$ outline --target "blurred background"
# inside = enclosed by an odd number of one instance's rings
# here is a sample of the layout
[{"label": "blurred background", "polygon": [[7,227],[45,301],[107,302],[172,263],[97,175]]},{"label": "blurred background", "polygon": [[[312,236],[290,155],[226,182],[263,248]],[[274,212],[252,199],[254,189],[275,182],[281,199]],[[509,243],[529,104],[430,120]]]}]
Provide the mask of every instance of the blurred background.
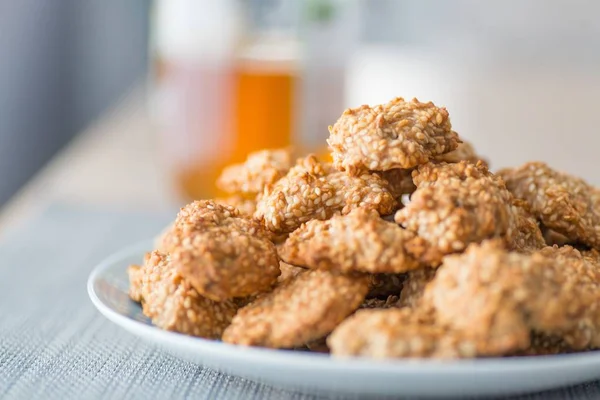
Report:
[{"label": "blurred background", "polygon": [[130,87],[145,74],[148,59],[149,3],[143,0],[119,1],[35,0],[11,1],[0,1],[0,205],[4,202],[73,137],[98,117]]},{"label": "blurred background", "polygon": [[[498,168],[539,159],[600,185],[596,168],[600,138],[597,121],[600,87],[600,4],[592,0],[561,1],[391,0],[104,0],[0,1],[0,204],[4,203],[70,141],[93,130],[96,137],[75,159],[97,158],[92,173],[70,159],[62,167],[81,172],[79,179],[63,174],[63,186],[85,181],[87,185],[70,189],[73,194],[95,187],[96,193],[114,191],[109,183],[118,181],[134,200],[162,195],[168,189],[170,202],[215,195],[213,181],[225,164],[242,161],[248,152],[263,148],[292,145],[301,151],[326,152],[327,129],[346,107],[385,102],[396,96],[414,97],[448,107],[454,128]],[[115,156],[107,156],[99,150],[114,140]],[[111,125],[100,123],[113,114]],[[155,187],[149,194],[140,188]],[[145,123],[127,123],[132,118]]]}]

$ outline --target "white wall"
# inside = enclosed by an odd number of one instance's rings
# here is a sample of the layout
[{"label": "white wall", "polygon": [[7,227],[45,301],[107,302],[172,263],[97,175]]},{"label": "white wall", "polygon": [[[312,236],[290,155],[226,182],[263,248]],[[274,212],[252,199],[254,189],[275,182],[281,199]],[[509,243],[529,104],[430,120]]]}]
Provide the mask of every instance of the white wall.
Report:
[{"label": "white wall", "polygon": [[[600,12],[600,1],[490,1],[460,0],[443,2],[421,1],[378,1],[388,3],[387,17],[405,27],[391,40],[370,40],[368,31],[366,44],[354,53],[346,79],[346,106],[384,102],[395,96],[414,97],[447,106],[455,129],[474,143],[481,152],[492,160],[492,166],[496,168],[519,164],[531,160],[543,160],[560,169],[581,176],[600,186],[600,125],[598,121],[600,101],[600,23],[596,20]],[[403,22],[410,20],[409,29]]]}]

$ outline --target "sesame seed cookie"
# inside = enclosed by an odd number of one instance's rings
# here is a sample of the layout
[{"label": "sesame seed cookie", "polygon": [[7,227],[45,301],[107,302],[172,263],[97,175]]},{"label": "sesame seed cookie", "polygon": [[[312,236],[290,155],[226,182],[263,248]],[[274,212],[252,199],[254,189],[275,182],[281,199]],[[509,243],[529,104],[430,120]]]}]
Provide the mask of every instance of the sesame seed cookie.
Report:
[{"label": "sesame seed cookie", "polygon": [[302,224],[313,219],[326,220],[339,213],[346,214],[353,209],[360,207],[372,208],[381,214],[390,214],[397,209],[397,203],[390,191],[387,182],[378,176],[369,173],[359,176],[350,176],[342,172],[333,172],[327,164],[321,164],[313,154],[300,160],[288,173],[271,188],[266,190],[257,202],[257,210],[253,217],[262,224],[268,230],[275,233],[287,233],[292,232]]},{"label": "sesame seed cookie", "polygon": [[478,161],[474,164],[469,161],[460,161],[456,163],[429,163],[421,165],[413,173],[413,178],[416,186],[420,188],[433,185],[451,186],[456,185],[467,186],[476,180],[481,179],[491,181],[490,185],[495,186],[495,191],[502,194],[503,200],[507,205],[511,205],[510,210],[513,215],[515,226],[508,233],[506,240],[507,246],[512,249],[522,251],[529,251],[539,249],[545,246],[543,236],[538,224],[529,211],[527,203],[514,197],[506,191],[506,187],[502,178],[490,172],[484,162]]},{"label": "sesame seed cookie", "polygon": [[467,181],[471,181],[476,179],[487,178],[492,180],[499,185],[504,185],[500,178],[491,173],[485,164],[479,161],[474,164],[468,161],[460,161],[456,163],[450,163],[442,162],[438,163],[430,162],[421,165],[412,172],[412,178],[417,188],[434,185],[444,185],[451,184],[453,180],[462,182]]},{"label": "sesame seed cookie", "polygon": [[503,170],[499,172],[506,182],[507,187],[515,196],[524,200],[528,203],[533,214],[547,227],[567,237],[568,239],[586,244],[592,247],[600,249],[600,190],[588,184],[583,180],[554,170],[542,162],[531,162],[517,168]]},{"label": "sesame seed cookie", "polygon": [[329,127],[330,136],[327,141],[331,150],[334,167],[347,172],[352,175],[359,175],[365,171],[384,171],[396,168],[410,169],[435,157],[456,149],[459,142],[458,135],[452,131],[448,113],[445,108],[438,108],[432,103],[422,103],[415,99],[408,101],[398,97],[385,104],[372,107],[366,105],[353,109],[347,109],[333,126]]},{"label": "sesame seed cookie", "polygon": [[498,185],[492,178],[459,180],[455,179],[447,179],[423,186],[418,187],[407,206],[396,213],[394,220],[408,230],[413,232],[418,236],[407,243],[407,249],[426,265],[438,266],[444,255],[463,251],[469,244],[492,238],[500,238],[507,241],[516,231],[516,216],[511,204],[512,197],[505,187]]},{"label": "sesame seed cookie", "polygon": [[268,186],[274,183],[286,174],[292,166],[291,150],[287,149],[276,149],[274,150],[263,150],[252,153],[248,155],[247,159],[244,163],[232,165],[225,168],[220,176],[217,180],[217,186],[225,192],[234,193],[256,194],[260,193]]},{"label": "sesame seed cookie", "polygon": [[239,310],[232,323],[223,334],[223,341],[241,345],[250,345],[274,348],[295,348],[326,336],[345,318],[359,307],[363,301],[368,290],[368,280],[363,276],[350,276],[322,270],[314,270],[299,275],[295,278],[284,282],[272,292],[263,295],[247,306]]},{"label": "sesame seed cookie", "polygon": [[225,329],[230,323],[238,308],[235,302],[231,301],[215,302],[200,295],[179,273],[171,261],[169,256],[158,251],[146,254],[144,266],[134,270],[132,283],[139,278],[140,282],[138,298],[142,299],[142,305],[144,314],[152,319],[153,324],[163,329],[211,339],[219,339]]},{"label": "sesame seed cookie", "polygon": [[292,233],[280,249],[279,254],[282,259],[288,263],[315,269],[331,269],[343,272],[398,273],[405,272],[419,267],[418,262],[408,254],[404,247],[404,243],[415,236],[414,234],[401,228],[395,223],[384,221],[374,209],[357,208],[344,215],[337,215],[326,221],[316,220],[309,221]]},{"label": "sesame seed cookie", "polygon": [[464,254],[448,256],[432,281],[427,285],[423,301],[434,307],[438,321],[458,330],[467,330],[477,337],[486,338],[490,350],[499,354],[526,349],[530,346],[531,333],[536,332],[561,338],[570,346],[576,349],[582,349],[600,344],[600,270],[598,266],[586,261],[578,251],[570,247],[558,248],[547,247],[530,255],[504,250],[502,244],[497,242],[485,242],[480,245],[471,245]]},{"label": "sesame seed cookie", "polygon": [[482,354],[477,352],[477,343],[467,335],[453,332],[435,323],[431,314],[417,311],[409,308],[390,308],[386,309],[366,309],[360,310],[340,324],[326,340],[333,356],[339,357],[360,356],[380,359],[389,358],[471,358]]},{"label": "sesame seed cookie", "polygon": [[258,237],[269,238],[269,233],[256,221],[242,217],[239,210],[233,206],[219,203],[212,200],[201,200],[192,202],[181,208],[171,229],[167,233],[164,241],[166,248],[180,246],[182,237],[188,234],[209,231],[214,228],[223,228],[235,230],[253,235]]},{"label": "sesame seed cookie", "polygon": [[202,295],[216,301],[250,295],[269,289],[275,282],[280,273],[279,262],[275,246],[268,238],[268,234],[258,222],[241,217],[237,209],[210,201],[196,201],[182,208],[172,229],[165,240],[173,264],[181,275]]}]

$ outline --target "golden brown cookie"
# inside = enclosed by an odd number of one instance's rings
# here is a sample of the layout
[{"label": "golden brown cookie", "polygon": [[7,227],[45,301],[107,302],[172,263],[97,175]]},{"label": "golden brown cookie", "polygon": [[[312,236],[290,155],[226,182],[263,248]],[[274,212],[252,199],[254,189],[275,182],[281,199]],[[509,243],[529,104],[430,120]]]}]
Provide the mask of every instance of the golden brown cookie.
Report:
[{"label": "golden brown cookie", "polygon": [[273,184],[278,180],[285,175],[292,165],[291,151],[288,149],[276,149],[274,150],[262,150],[249,154],[246,161],[241,164],[237,164],[226,167],[217,181],[217,186],[224,191],[231,193],[259,194],[268,186]]},{"label": "golden brown cookie", "polygon": [[267,232],[255,221],[241,217],[237,209],[210,201],[196,201],[182,208],[172,229],[165,240],[171,256],[171,261],[181,275],[202,295],[216,301],[226,300],[235,297],[243,297],[267,290],[274,284],[280,273],[278,256],[274,245],[268,238]]},{"label": "golden brown cookie", "polygon": [[359,356],[375,358],[403,358],[407,357],[422,358],[471,358],[478,355],[476,342],[467,335],[458,334],[436,324],[431,314],[418,312],[409,308],[392,309],[367,309],[358,311],[338,326],[328,338],[327,342],[332,354],[337,357]]},{"label": "golden brown cookie", "polygon": [[217,301],[255,294],[268,289],[274,284],[280,273],[278,257],[273,243],[266,239],[254,236],[250,234],[223,228],[215,228],[210,231],[191,235],[182,243],[181,247],[173,250],[172,255],[173,264],[177,267],[179,272],[203,295]]},{"label": "golden brown cookie", "polygon": [[327,141],[330,147],[335,168],[346,171],[352,175],[359,175],[365,171],[384,171],[397,168],[409,169],[426,162],[435,157],[456,149],[459,142],[458,135],[452,131],[447,109],[437,107],[432,103],[421,103],[415,99],[407,101],[401,98],[395,98],[386,104],[370,107],[366,105],[353,109],[347,109],[333,126],[329,127],[330,135]]},{"label": "golden brown cookie", "polygon": [[181,208],[172,227],[165,236],[164,243],[168,250],[173,247],[180,246],[182,241],[187,234],[193,233],[206,232],[216,228],[223,228],[248,233],[259,237],[268,238],[270,234],[256,221],[242,217],[238,209],[230,205],[223,204],[210,200],[202,200],[192,202]]},{"label": "golden brown cookie", "polygon": [[397,209],[397,202],[389,191],[388,183],[377,175],[369,174],[353,177],[341,172],[332,172],[329,166],[320,163],[315,156],[311,155],[303,159],[300,159],[295,167],[290,170],[287,175],[280,180],[271,188],[265,191],[258,201],[255,219],[261,222],[267,230],[276,233],[287,233],[292,232],[302,224],[313,219],[325,220],[338,213],[345,214],[358,207],[372,208],[381,214],[390,214]]},{"label": "golden brown cookie", "polygon": [[413,232],[418,236],[407,244],[407,249],[426,265],[438,265],[444,255],[463,251],[471,243],[477,243],[486,239],[497,238],[507,241],[515,232],[517,223],[512,206],[512,195],[493,179],[481,178],[479,179],[448,179],[438,181],[434,184],[419,186],[411,198],[411,202],[407,206],[396,213],[394,220],[408,230]]},{"label": "golden brown cookie", "polygon": [[155,251],[146,255],[144,266],[134,274],[134,279],[141,278],[141,286],[139,292],[143,307],[143,313],[152,320],[153,324],[163,329],[206,338],[219,339],[224,330],[230,323],[238,308],[235,302],[231,301],[215,302],[200,295],[178,272],[171,262],[170,257],[163,253]]},{"label": "golden brown cookie", "polygon": [[449,256],[444,259],[444,263],[438,270],[436,276],[427,286],[424,301],[432,305],[440,321],[458,330],[470,330],[476,337],[487,338],[490,353],[504,354],[529,348],[531,329],[524,314],[525,304],[534,294],[534,290],[538,288],[535,282],[542,281],[541,277],[533,276],[541,271],[539,260],[537,263],[528,256],[515,253],[507,253],[500,244],[485,242],[481,245],[471,245],[464,254]]},{"label": "golden brown cookie", "polygon": [[414,182],[419,187],[438,185],[446,186],[459,185],[465,186],[478,179],[487,180],[496,187],[496,191],[502,192],[507,205],[512,204],[511,210],[515,222],[514,229],[511,230],[506,238],[507,247],[520,251],[529,251],[539,249],[546,245],[537,222],[530,212],[527,203],[522,200],[515,199],[506,192],[506,187],[502,179],[490,172],[484,162],[478,161],[474,164],[469,161],[460,161],[456,163],[429,163],[421,165],[413,173]]},{"label": "golden brown cookie", "polygon": [[467,161],[461,161],[456,163],[436,162],[431,162],[421,165],[413,171],[412,176],[414,182],[417,187],[423,187],[433,185],[450,185],[454,181],[464,182],[479,179],[490,179],[499,186],[504,186],[500,178],[491,173],[485,164],[479,161],[475,163]]},{"label": "golden brown cookie", "polygon": [[527,349],[530,345],[530,336],[532,331],[561,338],[571,347],[581,349],[597,344],[600,338],[598,322],[600,293],[597,288],[600,281],[600,271],[584,259],[578,251],[572,248],[546,248],[528,255],[504,250],[502,244],[485,242],[480,245],[471,245],[463,255],[447,256],[435,277],[427,286],[424,301],[434,307],[439,321],[458,330],[468,331],[480,338],[486,338],[489,352],[502,354]]},{"label": "golden brown cookie", "polygon": [[315,270],[299,275],[295,278],[284,282],[272,292],[261,296],[256,301],[241,309],[223,335],[223,341],[235,344],[261,346],[273,348],[294,348],[323,337],[331,332],[341,321],[358,308],[363,301],[368,289],[368,282],[365,277],[343,275],[327,271]]},{"label": "golden brown cookie", "polygon": [[292,233],[280,249],[279,254],[283,260],[289,263],[314,269],[331,269],[343,272],[393,273],[405,272],[417,268],[420,264],[404,249],[404,243],[415,235],[401,228],[397,224],[382,220],[376,210],[361,208],[357,208],[345,215],[337,215],[326,221],[316,220],[309,221]]},{"label": "golden brown cookie", "polygon": [[590,185],[583,180],[554,170],[540,162],[531,162],[517,168],[503,170],[499,172],[506,182],[507,187],[515,196],[524,200],[529,204],[532,213],[547,227],[565,236],[572,241],[583,243],[596,248],[600,248],[600,194],[600,190]]}]

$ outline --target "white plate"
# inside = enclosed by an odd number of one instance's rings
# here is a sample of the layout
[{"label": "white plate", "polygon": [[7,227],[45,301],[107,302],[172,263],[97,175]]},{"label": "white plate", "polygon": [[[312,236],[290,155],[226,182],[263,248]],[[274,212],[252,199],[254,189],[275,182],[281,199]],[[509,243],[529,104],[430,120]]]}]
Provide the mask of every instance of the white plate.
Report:
[{"label": "white plate", "polygon": [[284,388],[317,392],[333,392],[342,394],[447,396],[511,394],[543,390],[584,382],[600,377],[600,352],[591,352],[571,355],[446,361],[426,360],[395,360],[383,361],[364,359],[336,359],[326,355],[293,351],[246,348],[161,330],[152,326],[149,320],[142,314],[140,306],[129,299],[126,269],[128,265],[141,262],[145,252],[152,248],[152,243],[148,242],[131,247],[112,256],[96,267],[88,281],[88,292],[93,303],[105,317],[134,334],[184,359],[228,373]]}]

